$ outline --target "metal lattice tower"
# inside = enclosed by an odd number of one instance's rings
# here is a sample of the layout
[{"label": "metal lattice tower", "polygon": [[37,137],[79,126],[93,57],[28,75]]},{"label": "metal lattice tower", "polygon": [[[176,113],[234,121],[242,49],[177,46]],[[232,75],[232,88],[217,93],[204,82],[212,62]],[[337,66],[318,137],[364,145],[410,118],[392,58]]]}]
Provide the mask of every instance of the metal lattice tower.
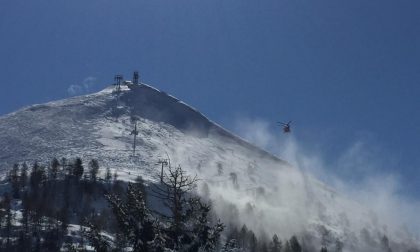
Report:
[{"label": "metal lattice tower", "polygon": [[139,83],[139,75],[138,71],[135,71],[133,75],[133,84],[134,84],[138,85]]},{"label": "metal lattice tower", "polygon": [[161,164],[161,174],[160,179],[162,183],[163,181],[163,172],[164,166],[170,165],[169,164],[169,163],[167,159],[160,159],[158,162],[158,164]]},{"label": "metal lattice tower", "polygon": [[136,145],[136,140],[137,136],[139,133],[137,129],[137,124],[136,122],[134,130],[129,134],[134,136],[133,143],[133,155],[135,155]]},{"label": "metal lattice tower", "polygon": [[116,91],[118,91],[118,93],[121,89],[121,83],[123,79],[123,76],[120,74],[118,74],[114,76],[114,83],[115,81],[114,85],[116,86]]}]

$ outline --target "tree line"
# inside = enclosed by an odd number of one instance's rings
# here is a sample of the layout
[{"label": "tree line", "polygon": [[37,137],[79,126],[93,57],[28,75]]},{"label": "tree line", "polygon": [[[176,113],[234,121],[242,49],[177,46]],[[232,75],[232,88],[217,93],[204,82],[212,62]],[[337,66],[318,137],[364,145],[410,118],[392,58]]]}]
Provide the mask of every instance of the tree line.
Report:
[{"label": "tree line", "polygon": [[[150,252],[181,251],[267,252],[299,252],[304,251],[297,237],[293,236],[284,242],[275,234],[270,240],[259,237],[244,225],[240,229],[230,225],[227,233],[225,224],[220,222],[212,211],[211,205],[203,200],[194,192],[199,178],[190,176],[180,166],[167,168],[161,181],[147,186],[140,176],[134,182],[128,183],[118,179],[118,175],[107,168],[102,175],[98,160],[92,159],[85,165],[81,158],[67,159],[54,159],[47,165],[41,165],[36,162],[29,168],[26,163],[14,165],[0,185],[2,196],[0,200],[0,250],[7,251],[138,251]],[[327,251],[325,247],[319,251]]]}]

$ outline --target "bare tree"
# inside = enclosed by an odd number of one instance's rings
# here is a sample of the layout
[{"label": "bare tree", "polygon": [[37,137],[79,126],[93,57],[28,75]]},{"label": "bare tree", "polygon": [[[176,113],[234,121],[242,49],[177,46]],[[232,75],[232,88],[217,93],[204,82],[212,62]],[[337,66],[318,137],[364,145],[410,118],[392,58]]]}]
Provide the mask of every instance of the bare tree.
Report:
[{"label": "bare tree", "polygon": [[184,170],[178,165],[175,169],[169,165],[167,173],[164,173],[162,182],[161,186],[155,186],[152,190],[154,196],[164,201],[164,205],[170,210],[170,216],[167,216],[161,213],[160,214],[170,219],[171,226],[173,238],[179,237],[182,232],[183,228],[183,224],[187,214],[186,206],[188,205],[188,194],[192,192],[195,187],[198,180],[196,176],[192,177],[188,176]]}]

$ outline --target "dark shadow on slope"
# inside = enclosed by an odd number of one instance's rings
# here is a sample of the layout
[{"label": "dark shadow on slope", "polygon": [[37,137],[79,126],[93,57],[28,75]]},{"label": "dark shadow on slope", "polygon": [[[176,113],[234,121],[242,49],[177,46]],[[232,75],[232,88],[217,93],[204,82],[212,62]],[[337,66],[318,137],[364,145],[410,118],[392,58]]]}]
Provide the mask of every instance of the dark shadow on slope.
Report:
[{"label": "dark shadow on slope", "polygon": [[200,137],[208,137],[210,133],[226,138],[223,140],[228,140],[245,147],[257,153],[262,157],[269,158],[281,163],[284,165],[288,165],[287,163],[268,152],[259,148],[235,135],[227,131],[221,127],[213,123],[202,114],[174,97],[147,85],[134,85],[129,87],[132,91],[123,93],[120,99],[131,108],[131,116],[138,116],[152,121],[165,123],[171,125],[185,133]]},{"label": "dark shadow on slope", "polygon": [[165,123],[173,126],[181,131],[191,133],[197,136],[203,137],[207,137],[212,125],[210,121],[199,112],[184,104],[177,99],[162,92],[145,85],[140,85],[131,87],[132,91],[124,93],[121,97],[121,100],[130,105],[132,116],[138,116],[152,121]]}]

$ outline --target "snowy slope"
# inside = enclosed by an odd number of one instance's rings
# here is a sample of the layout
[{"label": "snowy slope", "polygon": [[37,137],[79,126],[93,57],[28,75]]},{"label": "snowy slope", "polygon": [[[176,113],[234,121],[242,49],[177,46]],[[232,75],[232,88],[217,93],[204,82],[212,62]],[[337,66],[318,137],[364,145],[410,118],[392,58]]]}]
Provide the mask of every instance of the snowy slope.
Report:
[{"label": "snowy slope", "polygon": [[[199,189],[202,195],[212,200],[214,208],[225,223],[232,222],[245,223],[254,230],[271,234],[276,233],[283,237],[289,237],[293,234],[308,230],[318,236],[321,225],[327,228],[333,236],[341,239],[347,244],[357,243],[361,229],[365,228],[374,235],[386,234],[406,243],[414,243],[414,238],[406,234],[395,235],[393,229],[377,221],[373,213],[358,204],[339,195],[331,189],[278,158],[258,148],[235,136],[209,120],[196,110],[175,98],[152,87],[143,84],[138,86],[123,87],[122,92],[118,95],[111,86],[98,93],[28,107],[0,118],[0,172],[3,176],[14,163],[26,161],[30,163],[34,161],[47,162],[54,157],[63,158],[81,157],[86,161],[92,158],[98,159],[102,169],[108,167],[117,172],[120,179],[133,180],[139,175],[152,183],[156,181],[160,167],[156,162],[161,158],[171,157],[172,165],[180,164],[192,174],[196,174],[201,179]],[[139,132],[137,150],[134,156],[132,150],[133,138],[131,134],[136,120]]]}]

